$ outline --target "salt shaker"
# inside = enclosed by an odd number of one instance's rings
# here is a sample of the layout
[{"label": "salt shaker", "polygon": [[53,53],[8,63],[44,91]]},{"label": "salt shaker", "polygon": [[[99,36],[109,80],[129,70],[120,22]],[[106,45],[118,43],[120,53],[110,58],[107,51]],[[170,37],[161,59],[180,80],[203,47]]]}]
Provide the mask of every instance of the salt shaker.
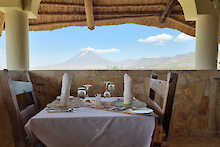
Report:
[{"label": "salt shaker", "polygon": [[101,94],[97,94],[95,98],[95,102],[96,106],[101,106],[102,105],[101,100]]}]

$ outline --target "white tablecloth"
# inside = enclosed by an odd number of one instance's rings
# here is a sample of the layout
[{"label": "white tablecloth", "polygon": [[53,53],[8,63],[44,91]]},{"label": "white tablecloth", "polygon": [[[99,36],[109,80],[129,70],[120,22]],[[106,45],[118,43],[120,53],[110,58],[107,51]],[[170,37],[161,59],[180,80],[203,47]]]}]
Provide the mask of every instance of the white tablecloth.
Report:
[{"label": "white tablecloth", "polygon": [[43,110],[31,119],[29,121],[26,126],[26,127],[32,131],[32,133],[48,147],[150,147],[151,139],[155,125],[155,120],[153,116],[130,115],[116,112],[109,112],[107,111],[94,109],[86,107],[77,108],[77,112],[55,113],[49,113],[45,110]]}]

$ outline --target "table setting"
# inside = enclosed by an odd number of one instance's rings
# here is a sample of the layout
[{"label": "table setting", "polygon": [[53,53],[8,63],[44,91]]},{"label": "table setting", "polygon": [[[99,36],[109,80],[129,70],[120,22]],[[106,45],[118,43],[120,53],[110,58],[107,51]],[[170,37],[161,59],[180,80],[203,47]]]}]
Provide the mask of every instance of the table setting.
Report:
[{"label": "table setting", "polygon": [[78,93],[77,97],[70,96],[70,89],[72,80],[71,80],[69,75],[66,72],[63,76],[61,94],[61,96],[57,96],[57,99],[51,103],[47,105],[46,110],[48,113],[69,112],[77,112],[77,108],[84,107],[88,107],[98,109],[102,109],[107,111],[111,111],[124,113],[137,114],[152,114],[153,112],[154,111],[146,107],[146,103],[142,102],[138,100],[134,97],[132,97],[131,87],[132,83],[132,81],[131,77],[127,74],[124,75],[124,92],[123,97],[111,97],[111,93],[114,89],[115,87],[114,83],[109,81],[105,81],[105,89],[106,89],[103,95],[99,94],[98,95],[97,93],[95,97],[89,97],[88,94],[89,87],[93,86],[89,84],[83,85],[83,87],[78,88]]},{"label": "table setting", "polygon": [[146,107],[145,103],[138,100],[132,95],[131,88],[132,81],[131,77],[127,74],[124,75],[124,93],[122,97],[113,97],[111,94],[115,87],[114,83],[109,81],[105,82],[107,94],[97,94],[93,97],[88,97],[88,90],[92,85],[87,86],[84,90],[82,86],[78,91],[77,97],[70,96],[70,89],[72,80],[68,74],[64,72],[62,83],[61,95],[57,96],[56,100],[49,104],[44,109],[31,119],[29,121],[26,126],[32,133],[48,147],[58,147],[62,146],[69,147],[75,146],[80,147],[104,147],[102,146],[113,147],[117,146],[122,147],[150,147],[151,139],[155,125],[155,120],[153,110]]}]

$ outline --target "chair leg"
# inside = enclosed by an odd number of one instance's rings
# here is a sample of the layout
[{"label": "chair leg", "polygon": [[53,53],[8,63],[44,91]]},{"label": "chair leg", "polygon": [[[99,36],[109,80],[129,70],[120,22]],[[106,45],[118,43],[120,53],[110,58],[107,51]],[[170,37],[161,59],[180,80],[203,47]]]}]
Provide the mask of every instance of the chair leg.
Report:
[{"label": "chair leg", "polygon": [[36,139],[31,139],[33,140],[28,140],[26,143],[26,147],[47,147],[45,145],[38,140]]},{"label": "chair leg", "polygon": [[45,145],[40,142],[36,144],[35,143],[34,147],[47,147]]},{"label": "chair leg", "polygon": [[45,145],[38,140],[34,142],[33,147],[47,147]]},{"label": "chair leg", "polygon": [[161,144],[160,143],[156,143],[156,142],[152,144],[151,147],[161,147]]}]

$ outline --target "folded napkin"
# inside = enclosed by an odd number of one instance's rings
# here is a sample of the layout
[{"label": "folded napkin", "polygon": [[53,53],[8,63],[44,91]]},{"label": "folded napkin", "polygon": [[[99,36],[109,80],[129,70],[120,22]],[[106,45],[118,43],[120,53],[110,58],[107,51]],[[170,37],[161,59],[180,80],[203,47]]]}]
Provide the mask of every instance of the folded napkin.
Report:
[{"label": "folded napkin", "polygon": [[125,74],[124,77],[124,95],[123,93],[124,99],[124,104],[126,104],[126,105],[131,103],[132,99],[132,81],[131,77],[127,74]]},{"label": "folded napkin", "polygon": [[72,80],[69,74],[68,73],[64,73],[62,81],[62,83],[61,96],[60,101],[61,105],[66,106],[67,106],[68,100],[69,96],[70,98],[70,94],[71,84]]}]

